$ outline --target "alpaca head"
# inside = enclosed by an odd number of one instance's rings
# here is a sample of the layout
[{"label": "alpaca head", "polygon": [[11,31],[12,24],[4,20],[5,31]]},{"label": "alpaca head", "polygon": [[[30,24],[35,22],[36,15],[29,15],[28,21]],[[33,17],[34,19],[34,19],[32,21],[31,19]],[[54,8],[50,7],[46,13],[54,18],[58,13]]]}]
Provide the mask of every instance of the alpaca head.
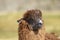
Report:
[{"label": "alpaca head", "polygon": [[[37,30],[41,28],[43,23],[42,18],[42,14],[40,10],[34,9],[33,10],[29,10],[24,14],[22,19],[26,21],[26,23],[27,21],[29,25],[30,24],[32,28],[33,31],[39,31]],[[20,21],[19,19],[18,23]]]}]

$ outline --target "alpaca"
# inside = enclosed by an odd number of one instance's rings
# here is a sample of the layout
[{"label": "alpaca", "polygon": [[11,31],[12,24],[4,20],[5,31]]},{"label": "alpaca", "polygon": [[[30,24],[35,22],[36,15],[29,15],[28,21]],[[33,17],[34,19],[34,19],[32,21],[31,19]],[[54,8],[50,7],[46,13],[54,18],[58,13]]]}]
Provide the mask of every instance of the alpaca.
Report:
[{"label": "alpaca", "polygon": [[22,16],[24,17],[16,21],[19,23],[18,32],[19,39],[17,40],[60,40],[60,39],[57,38],[56,35],[55,35],[52,33],[46,33],[45,31],[44,22],[42,18],[42,14],[40,10],[34,9],[33,10],[29,10]]},{"label": "alpaca", "polygon": [[22,16],[24,17],[18,20],[19,26],[18,30],[19,40],[45,40],[45,27],[42,25],[44,24],[42,18],[42,14],[40,10],[34,9],[36,10],[32,9],[34,10],[29,10]]}]

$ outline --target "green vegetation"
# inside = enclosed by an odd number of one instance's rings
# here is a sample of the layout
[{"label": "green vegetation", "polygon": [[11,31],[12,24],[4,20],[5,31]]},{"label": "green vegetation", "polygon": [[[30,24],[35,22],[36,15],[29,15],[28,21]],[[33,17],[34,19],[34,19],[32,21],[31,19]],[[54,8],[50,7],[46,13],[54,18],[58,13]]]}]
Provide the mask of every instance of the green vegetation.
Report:
[{"label": "green vegetation", "polygon": [[[0,40],[6,40],[4,39],[9,40],[17,40],[18,38],[18,32],[17,34],[18,29],[18,25],[17,20],[21,18],[23,14],[22,13],[24,12],[19,12],[17,13],[11,13],[4,15],[0,15]],[[60,35],[60,14],[55,13],[57,14],[47,13],[43,13],[44,25],[45,23],[46,31],[49,32],[53,32],[59,35]]]}]

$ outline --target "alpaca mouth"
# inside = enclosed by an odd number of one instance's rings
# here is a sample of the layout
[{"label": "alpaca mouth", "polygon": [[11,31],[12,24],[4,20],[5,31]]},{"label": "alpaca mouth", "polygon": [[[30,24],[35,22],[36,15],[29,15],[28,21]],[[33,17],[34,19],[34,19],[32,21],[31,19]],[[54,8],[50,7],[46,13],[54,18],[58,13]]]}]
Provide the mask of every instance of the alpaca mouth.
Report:
[{"label": "alpaca mouth", "polygon": [[34,25],[33,26],[32,28],[34,33],[37,34],[38,34],[39,30],[40,29],[41,29],[43,24],[42,23],[38,23]]}]

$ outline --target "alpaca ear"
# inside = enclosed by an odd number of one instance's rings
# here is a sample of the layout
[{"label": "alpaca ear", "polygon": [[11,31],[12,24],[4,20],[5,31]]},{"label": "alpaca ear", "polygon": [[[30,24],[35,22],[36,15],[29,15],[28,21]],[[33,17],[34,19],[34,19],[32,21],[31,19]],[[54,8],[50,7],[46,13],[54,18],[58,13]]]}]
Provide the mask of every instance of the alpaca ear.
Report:
[{"label": "alpaca ear", "polygon": [[20,19],[16,21],[18,22],[19,24]]},{"label": "alpaca ear", "polygon": [[22,19],[23,21],[23,18],[22,18],[20,19],[18,19],[17,22],[20,23]]}]

